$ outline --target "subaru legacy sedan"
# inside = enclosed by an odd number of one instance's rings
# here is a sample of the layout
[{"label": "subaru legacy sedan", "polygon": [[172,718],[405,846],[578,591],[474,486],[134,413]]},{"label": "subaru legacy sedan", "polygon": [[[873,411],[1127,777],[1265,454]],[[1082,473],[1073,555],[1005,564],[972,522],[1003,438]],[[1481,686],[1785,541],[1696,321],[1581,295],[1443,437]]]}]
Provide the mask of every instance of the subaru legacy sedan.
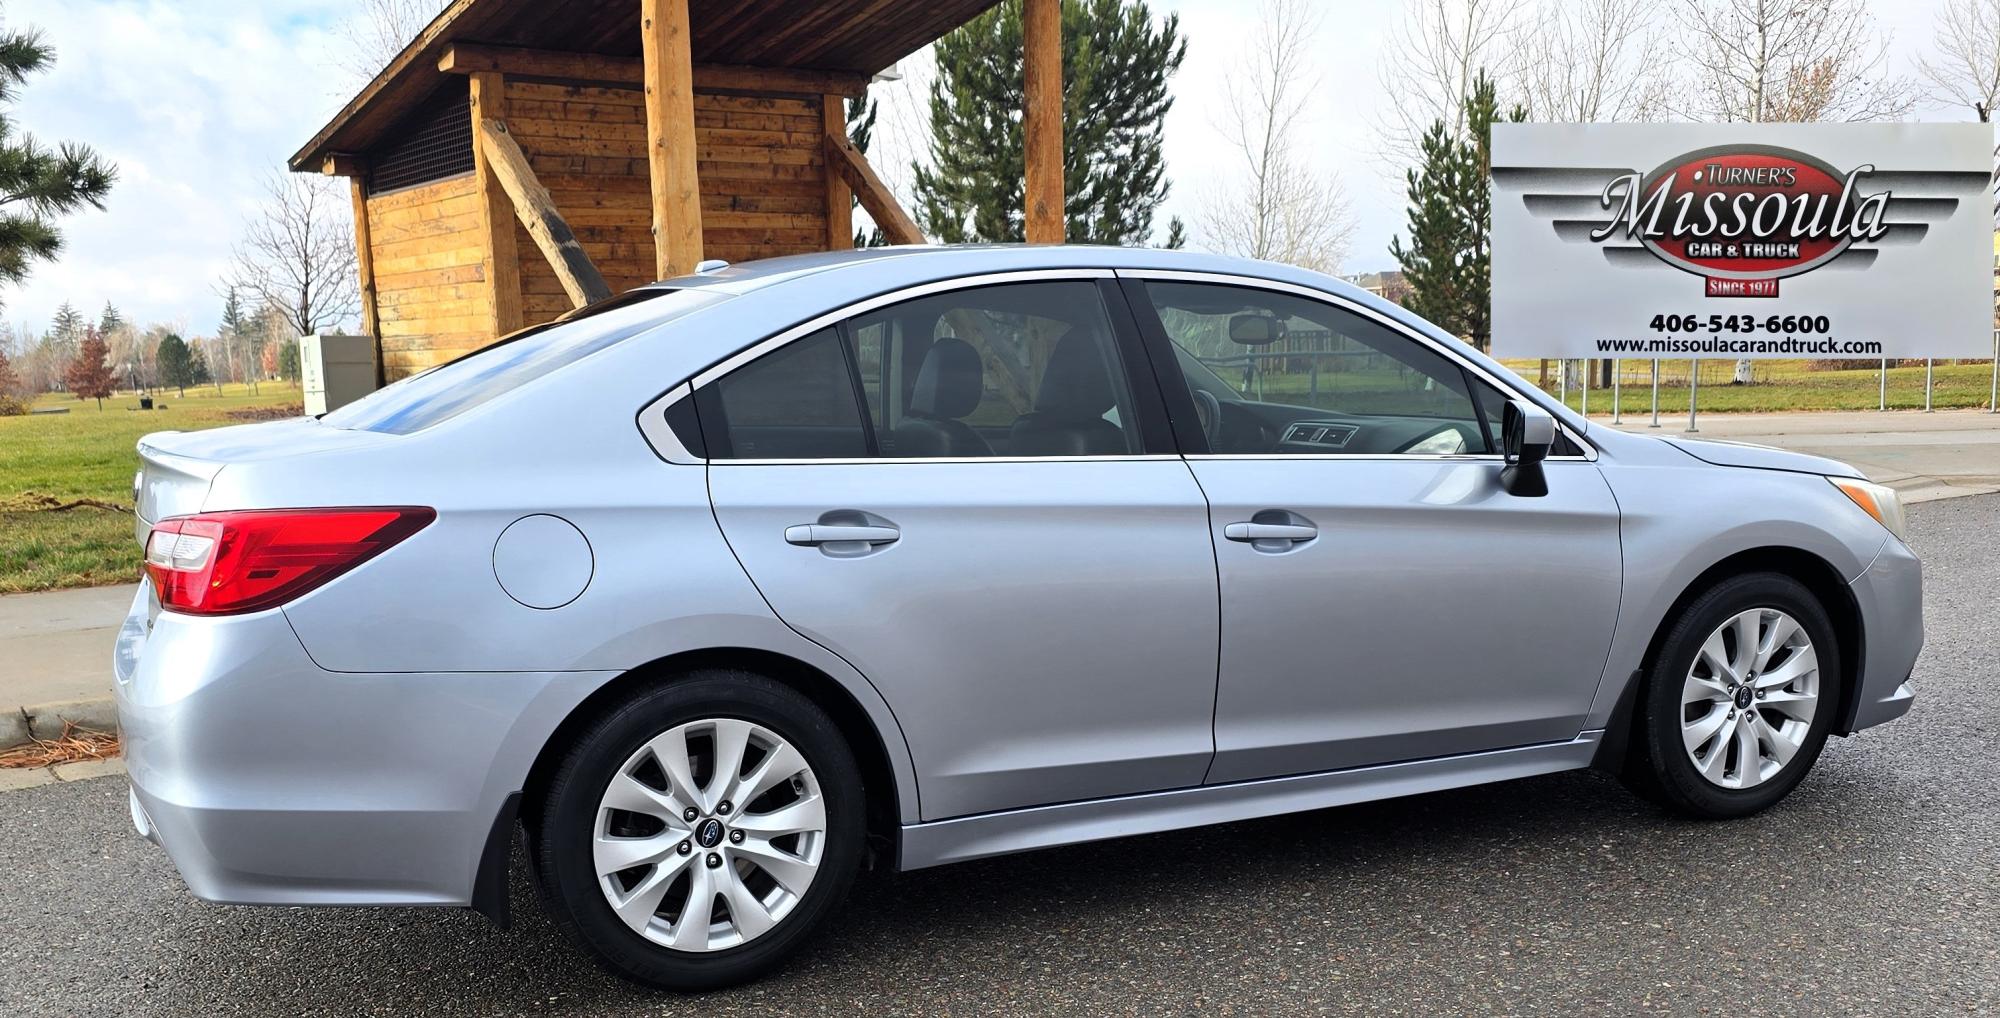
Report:
[{"label": "subaru legacy sedan", "polygon": [[633,291],[391,385],[325,416],[143,438],[136,496],[146,572],[115,652],[134,821],[204,900],[263,905],[469,906],[504,924],[515,835],[555,922],[614,972],[653,986],[694,990],[748,979],[781,961],[821,925],[864,864],[895,870],[1592,767],[1613,772],[1672,811],[1721,821],[1771,807],[1804,780],[1826,741],[1903,715],[1921,641],[1920,576],[1896,494],[1837,462],[1756,447],[1618,433],[1589,423],[1442,331],[1335,278],[1281,266],[1171,251],[1003,247],[876,249],[721,266]]}]

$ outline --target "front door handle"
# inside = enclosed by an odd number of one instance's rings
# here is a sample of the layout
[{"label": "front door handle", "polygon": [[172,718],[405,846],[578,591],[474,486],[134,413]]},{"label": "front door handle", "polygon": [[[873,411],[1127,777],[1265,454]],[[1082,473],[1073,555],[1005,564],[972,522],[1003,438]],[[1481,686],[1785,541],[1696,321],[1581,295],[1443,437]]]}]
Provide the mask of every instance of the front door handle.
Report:
[{"label": "front door handle", "polygon": [[1225,537],[1233,541],[1257,543],[1269,541],[1273,542],[1298,543],[1313,540],[1317,535],[1317,528],[1310,524],[1287,524],[1248,522],[1228,523],[1224,529]]},{"label": "front door handle", "polygon": [[815,546],[846,543],[872,545],[891,543],[900,539],[900,531],[892,526],[831,524],[791,525],[784,530],[784,538],[790,545]]}]

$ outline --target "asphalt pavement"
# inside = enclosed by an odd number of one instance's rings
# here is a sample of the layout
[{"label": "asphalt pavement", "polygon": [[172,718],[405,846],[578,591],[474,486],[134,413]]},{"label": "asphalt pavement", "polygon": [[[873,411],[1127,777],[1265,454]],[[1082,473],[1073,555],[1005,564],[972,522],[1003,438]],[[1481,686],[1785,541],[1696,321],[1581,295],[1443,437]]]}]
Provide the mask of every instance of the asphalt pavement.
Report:
[{"label": "asphalt pavement", "polygon": [[1859,1014],[1973,1014],[2000,1010],[2000,646],[2000,496],[1976,496],[1912,507],[1913,542],[1926,559],[1928,646],[1918,668],[1919,702],[1907,719],[1831,745],[1806,785],[1772,812],[1741,822],[1708,825],[1669,818],[1599,775],[1574,774],[865,879],[823,936],[787,969],[753,986],[699,998],[646,993],[601,974],[559,938],[517,879],[511,932],[461,910],[252,909],[205,905],[188,896],[163,854],[131,833],[120,778],[59,783],[0,795],[0,1015],[574,1014],[589,1015],[1186,1013]]}]

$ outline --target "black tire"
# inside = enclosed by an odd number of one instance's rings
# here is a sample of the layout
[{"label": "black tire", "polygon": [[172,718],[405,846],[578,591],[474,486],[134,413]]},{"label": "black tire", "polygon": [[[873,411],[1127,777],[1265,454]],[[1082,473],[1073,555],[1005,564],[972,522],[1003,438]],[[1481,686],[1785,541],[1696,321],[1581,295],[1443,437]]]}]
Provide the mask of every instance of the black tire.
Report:
[{"label": "black tire", "polygon": [[[1634,790],[1678,813],[1699,819],[1733,819],[1758,813],[1781,800],[1803,780],[1823,748],[1842,697],[1843,682],[1838,643],[1825,608],[1804,585],[1784,574],[1759,572],[1728,578],[1694,599],[1670,624],[1644,682],[1636,720],[1639,748],[1629,761],[1627,780]],[[1782,610],[1798,622],[1811,641],[1818,663],[1818,702],[1806,734],[1796,753],[1774,777],[1748,789],[1723,788],[1705,779],[1683,745],[1681,696],[1685,679],[1707,637],[1736,614],[1758,607]]]},{"label": "black tire", "polygon": [[[684,992],[711,989],[751,980],[779,964],[814,933],[849,890],[862,855],[864,832],[863,786],[852,752],[831,720],[807,698],[787,686],[753,673],[706,669],[643,691],[594,722],[561,760],[543,795],[531,842],[537,884],[555,924],[614,974],[653,987]],[[826,841],[818,871],[791,911],[766,932],[738,946],[706,953],[682,952],[648,940],[619,919],[597,884],[591,844],[600,799],[615,771],[648,740],[680,724],[709,718],[736,718],[751,721],[780,735],[804,756],[816,779],[826,807]]]}]

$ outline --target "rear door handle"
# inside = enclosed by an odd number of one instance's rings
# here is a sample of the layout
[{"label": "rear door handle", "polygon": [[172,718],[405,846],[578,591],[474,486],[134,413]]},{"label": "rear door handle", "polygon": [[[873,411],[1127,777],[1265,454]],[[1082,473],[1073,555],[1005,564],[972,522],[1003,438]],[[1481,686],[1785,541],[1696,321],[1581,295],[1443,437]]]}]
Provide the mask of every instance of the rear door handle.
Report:
[{"label": "rear door handle", "polygon": [[1239,522],[1227,524],[1224,529],[1225,536],[1228,540],[1243,542],[1262,542],[1267,541],[1297,543],[1312,540],[1317,536],[1317,528],[1312,525]]},{"label": "rear door handle", "polygon": [[826,524],[790,525],[784,532],[785,540],[790,544],[804,546],[816,546],[839,543],[860,543],[870,545],[886,544],[900,539],[900,531],[892,526]]}]

